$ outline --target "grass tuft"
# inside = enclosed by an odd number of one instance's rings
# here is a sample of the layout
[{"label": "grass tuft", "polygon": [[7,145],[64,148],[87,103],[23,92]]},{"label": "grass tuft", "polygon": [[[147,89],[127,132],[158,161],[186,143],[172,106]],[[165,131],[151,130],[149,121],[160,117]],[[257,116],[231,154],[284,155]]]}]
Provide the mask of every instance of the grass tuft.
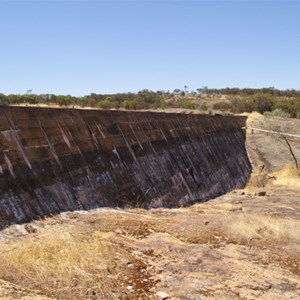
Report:
[{"label": "grass tuft", "polygon": [[225,227],[227,234],[239,240],[244,240],[255,239],[272,242],[281,243],[289,243],[287,242],[299,243],[300,241],[299,227],[300,223],[298,220],[293,220],[282,218],[276,216],[264,215],[254,215],[252,214],[244,213],[236,216],[233,220],[229,221]]},{"label": "grass tuft", "polygon": [[22,246],[13,248],[9,245],[6,245],[0,256],[1,263],[0,268],[0,277],[6,280],[19,284],[25,285],[31,289],[36,290],[48,296],[53,296],[63,299],[117,299],[113,293],[106,292],[118,290],[118,274],[111,269],[113,265],[112,246],[101,239],[101,235],[96,233],[89,237],[81,235],[74,237],[69,234],[55,235],[44,237],[33,242],[24,241]]},{"label": "grass tuft", "polygon": [[272,174],[276,179],[272,182],[272,185],[277,186],[282,186],[290,188],[295,188],[300,189],[300,175],[299,170],[297,171],[296,167],[291,165],[287,165],[279,171]]}]

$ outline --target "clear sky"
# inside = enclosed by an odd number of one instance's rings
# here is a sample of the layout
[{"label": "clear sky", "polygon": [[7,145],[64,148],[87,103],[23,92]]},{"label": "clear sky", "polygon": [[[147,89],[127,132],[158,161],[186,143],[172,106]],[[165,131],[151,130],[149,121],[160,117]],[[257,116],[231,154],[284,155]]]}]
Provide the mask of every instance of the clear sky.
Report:
[{"label": "clear sky", "polygon": [[123,1],[0,1],[0,92],[7,94],[12,93],[24,93],[30,88],[36,93],[70,94],[80,96],[93,92],[98,93],[134,92],[145,88],[155,90],[172,90],[176,88],[182,89],[186,84],[191,91],[206,85],[211,88],[232,87],[275,87],[281,89],[293,88],[300,89],[300,1]]}]

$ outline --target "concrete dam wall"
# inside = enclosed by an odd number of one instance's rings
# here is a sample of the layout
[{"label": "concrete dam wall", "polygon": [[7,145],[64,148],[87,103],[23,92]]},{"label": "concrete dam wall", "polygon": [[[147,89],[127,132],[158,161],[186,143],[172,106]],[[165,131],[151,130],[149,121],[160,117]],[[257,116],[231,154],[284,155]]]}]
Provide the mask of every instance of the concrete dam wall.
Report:
[{"label": "concrete dam wall", "polygon": [[236,188],[243,188],[251,171],[251,167],[245,147],[245,132],[240,128],[245,126],[246,117],[179,114],[169,113],[108,111],[15,107],[0,107],[0,228],[12,223],[19,223],[68,210],[85,209],[104,206],[116,207],[137,206],[148,208],[164,206],[171,207],[183,206],[210,199]]}]

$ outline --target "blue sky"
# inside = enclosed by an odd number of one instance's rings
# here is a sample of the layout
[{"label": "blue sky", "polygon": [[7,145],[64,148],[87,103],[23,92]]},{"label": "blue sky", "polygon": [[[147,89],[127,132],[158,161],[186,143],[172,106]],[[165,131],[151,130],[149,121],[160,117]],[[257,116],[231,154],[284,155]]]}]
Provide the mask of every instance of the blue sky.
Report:
[{"label": "blue sky", "polygon": [[93,92],[100,93],[133,92],[143,89],[164,90],[182,89],[186,84],[191,91],[206,85],[211,88],[232,87],[274,87],[282,89],[293,88],[300,90],[300,2],[296,1],[126,1],[0,1],[0,92],[7,94],[12,93],[24,93],[30,88],[36,93],[70,94],[80,96]]}]

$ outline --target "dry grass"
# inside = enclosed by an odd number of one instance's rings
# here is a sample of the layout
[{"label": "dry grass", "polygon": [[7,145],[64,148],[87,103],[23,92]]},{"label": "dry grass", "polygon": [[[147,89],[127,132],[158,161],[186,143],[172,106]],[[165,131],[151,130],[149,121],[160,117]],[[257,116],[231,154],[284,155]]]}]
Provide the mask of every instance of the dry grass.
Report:
[{"label": "dry grass", "polygon": [[255,239],[264,241],[279,243],[300,243],[300,221],[298,220],[281,218],[280,217],[260,214],[256,215],[247,213],[236,215],[234,219],[228,220],[225,225],[225,230],[227,235],[239,241],[249,242],[249,240]]},{"label": "dry grass", "polygon": [[68,234],[47,236],[35,241],[24,241],[22,247],[13,247],[7,244],[0,255],[1,264],[0,269],[0,277],[8,281],[16,283],[28,287],[48,296],[53,296],[62,299],[119,299],[116,295],[120,290],[119,275],[114,268],[113,256],[118,250],[114,245],[114,250],[108,242],[103,240],[100,233],[95,232],[92,236],[88,237],[80,235],[75,237]]},{"label": "dry grass", "polygon": [[287,165],[279,171],[274,173],[270,175],[276,178],[272,183],[273,186],[284,186],[289,188],[293,188],[300,189],[300,177],[299,170],[297,171],[295,167],[291,165]]},{"label": "dry grass", "polygon": [[247,192],[251,191],[252,188],[256,188],[256,187],[260,188],[268,186],[270,182],[271,182],[274,180],[273,176],[271,176],[267,174],[262,174],[254,172],[251,175],[249,180],[244,190]]},{"label": "dry grass", "polygon": [[245,191],[251,191],[251,188],[256,187],[268,187],[266,186],[272,187],[277,186],[294,189],[300,189],[300,170],[297,171],[296,166],[289,164],[287,164],[278,171],[269,174],[265,173],[261,173],[253,172],[246,186]]},{"label": "dry grass", "polygon": [[254,127],[261,123],[264,118],[265,117],[261,114],[257,112],[254,112],[250,113],[242,113],[241,115],[247,116],[248,117],[247,122],[247,126],[250,127]]}]

